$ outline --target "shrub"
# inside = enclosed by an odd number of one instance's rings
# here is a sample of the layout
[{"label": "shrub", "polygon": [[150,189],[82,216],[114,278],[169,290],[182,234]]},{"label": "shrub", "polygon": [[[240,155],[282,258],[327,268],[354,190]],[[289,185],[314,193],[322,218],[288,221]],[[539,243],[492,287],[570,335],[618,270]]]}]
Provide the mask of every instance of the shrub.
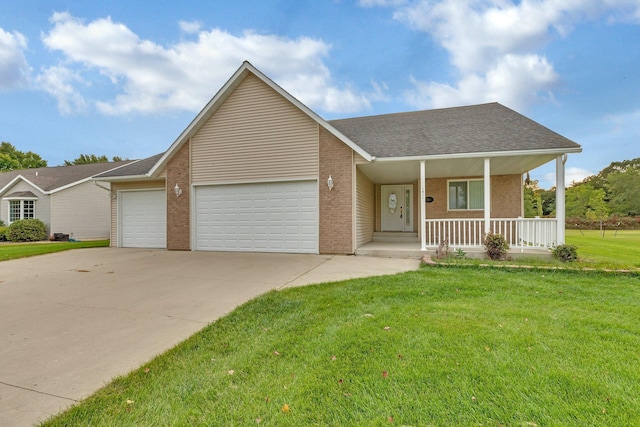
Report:
[{"label": "shrub", "polygon": [[502,260],[506,258],[507,251],[509,250],[509,246],[505,238],[500,234],[495,234],[490,232],[485,235],[483,242],[485,250],[488,256],[492,260]]},{"label": "shrub", "polygon": [[436,250],[436,259],[443,260],[448,258],[450,253],[448,239],[443,239]]},{"label": "shrub", "polygon": [[7,241],[7,237],[6,235],[8,228],[0,224],[0,241]]},{"label": "shrub", "polygon": [[557,259],[563,262],[570,262],[577,261],[578,257],[577,252],[577,247],[574,245],[570,245],[565,244],[555,247],[552,251],[552,256]]},{"label": "shrub", "polygon": [[17,242],[27,242],[44,240],[47,238],[46,227],[44,223],[38,219],[22,219],[24,220],[15,221],[9,226],[6,234],[7,240]]}]

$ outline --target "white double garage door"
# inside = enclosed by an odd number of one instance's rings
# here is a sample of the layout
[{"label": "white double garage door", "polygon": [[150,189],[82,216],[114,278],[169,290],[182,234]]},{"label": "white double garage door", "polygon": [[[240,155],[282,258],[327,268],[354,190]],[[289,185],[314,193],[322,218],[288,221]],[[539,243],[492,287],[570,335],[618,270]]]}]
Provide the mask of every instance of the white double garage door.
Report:
[{"label": "white double garage door", "polygon": [[[194,223],[192,244],[194,250],[215,251],[276,252],[293,253],[318,253],[318,220],[317,181],[293,181],[287,182],[205,186],[195,186],[193,205],[194,210],[193,219]],[[139,224],[135,227],[128,226],[123,222],[122,242],[137,242],[134,247],[163,247],[153,235],[160,235],[158,227],[151,227],[149,223],[141,219],[144,215],[132,215],[131,218]],[[131,210],[139,212],[149,209],[149,218],[158,218],[160,192],[164,198],[164,191],[126,192],[132,196],[129,202],[135,205],[139,202],[144,205]],[[147,229],[152,235],[144,237],[145,232],[133,233],[134,229]],[[126,238],[124,230],[132,230],[127,234],[138,235],[135,239]],[[166,205],[162,199],[162,212],[166,212]],[[135,198],[135,193],[149,193],[140,196]],[[166,213],[163,221],[166,232]],[[166,238],[163,234],[162,238],[166,244]],[[143,246],[147,241],[150,245]]]}]

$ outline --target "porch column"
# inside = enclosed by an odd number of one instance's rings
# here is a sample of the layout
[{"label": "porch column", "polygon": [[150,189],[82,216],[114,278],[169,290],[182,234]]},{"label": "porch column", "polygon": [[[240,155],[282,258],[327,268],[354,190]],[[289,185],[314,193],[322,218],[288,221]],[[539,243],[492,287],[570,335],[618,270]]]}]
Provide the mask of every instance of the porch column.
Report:
[{"label": "porch column", "polygon": [[491,201],[491,193],[490,170],[490,158],[485,158],[484,161],[484,230],[485,234],[490,232],[490,223]]},{"label": "porch column", "polygon": [[557,223],[556,225],[557,229],[556,234],[556,244],[560,245],[565,243],[565,165],[567,158],[567,154],[557,156],[556,161],[556,219]]},{"label": "porch column", "polygon": [[420,199],[419,206],[420,220],[420,224],[419,228],[421,239],[421,251],[427,251],[426,242],[426,186],[425,182],[426,178],[425,165],[425,161],[421,159],[420,164]]}]

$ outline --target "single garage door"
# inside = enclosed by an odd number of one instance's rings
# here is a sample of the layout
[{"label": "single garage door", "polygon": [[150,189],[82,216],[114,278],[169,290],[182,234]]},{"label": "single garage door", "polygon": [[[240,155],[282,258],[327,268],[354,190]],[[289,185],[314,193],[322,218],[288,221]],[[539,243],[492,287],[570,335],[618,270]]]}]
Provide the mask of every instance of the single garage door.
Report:
[{"label": "single garage door", "polygon": [[151,248],[166,248],[166,190],[145,190],[143,191],[128,191],[119,193],[120,223],[120,247]]},{"label": "single garage door", "polygon": [[318,253],[317,181],[296,181],[291,182],[206,186],[196,187],[195,193],[196,219],[196,250],[301,253]]}]

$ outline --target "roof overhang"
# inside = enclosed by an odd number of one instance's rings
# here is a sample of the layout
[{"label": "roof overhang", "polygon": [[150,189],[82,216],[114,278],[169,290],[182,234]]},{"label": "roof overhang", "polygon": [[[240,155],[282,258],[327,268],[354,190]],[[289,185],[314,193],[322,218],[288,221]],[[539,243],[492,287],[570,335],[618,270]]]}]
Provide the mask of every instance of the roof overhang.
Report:
[{"label": "roof overhang", "polygon": [[35,194],[30,191],[18,191],[20,192],[16,192],[6,195],[8,196],[3,197],[4,200],[37,200],[39,199]]},{"label": "roof overhang", "polygon": [[0,195],[1,195],[7,191],[12,187],[19,181],[24,181],[38,191],[44,194],[48,194],[48,192],[42,189],[26,178],[21,175],[18,175],[15,177],[8,183],[2,188],[0,190]]},{"label": "roof overhang", "polygon": [[420,178],[420,161],[425,161],[426,166],[425,170],[427,178],[447,178],[473,176],[482,176],[484,172],[484,158],[490,158],[490,175],[504,175],[523,174],[547,163],[564,154],[581,152],[581,148],[568,149],[538,150],[505,152],[460,154],[395,158],[377,158],[374,162],[357,165],[374,183],[395,184],[412,182]]}]

